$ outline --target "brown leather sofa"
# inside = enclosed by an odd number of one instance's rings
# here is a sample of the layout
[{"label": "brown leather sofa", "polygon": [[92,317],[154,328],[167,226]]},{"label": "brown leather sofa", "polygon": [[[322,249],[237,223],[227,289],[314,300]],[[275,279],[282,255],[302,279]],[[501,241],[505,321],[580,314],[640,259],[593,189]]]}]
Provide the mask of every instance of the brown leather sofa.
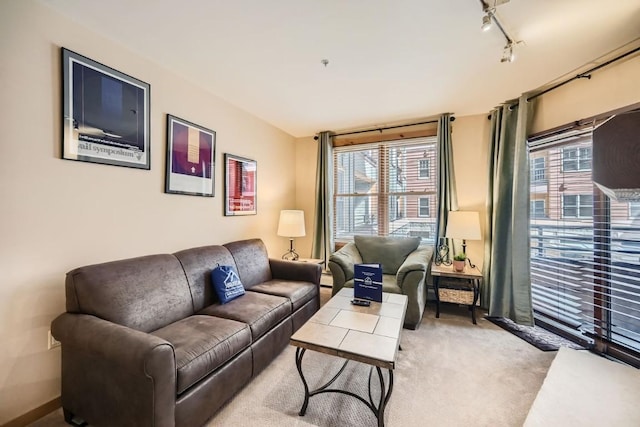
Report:
[{"label": "brown leather sofa", "polygon": [[[158,254],[81,267],[66,273],[66,312],[52,322],[52,335],[62,343],[62,373],[61,396],[65,419],[69,423],[83,421],[95,426],[198,426],[204,424],[219,408],[274,359],[287,345],[290,337],[319,307],[320,265],[269,259],[263,242],[257,238],[220,245],[188,249],[172,254]],[[223,305],[219,303],[211,285],[210,271],[218,265],[234,265],[246,290],[246,294]]]}]

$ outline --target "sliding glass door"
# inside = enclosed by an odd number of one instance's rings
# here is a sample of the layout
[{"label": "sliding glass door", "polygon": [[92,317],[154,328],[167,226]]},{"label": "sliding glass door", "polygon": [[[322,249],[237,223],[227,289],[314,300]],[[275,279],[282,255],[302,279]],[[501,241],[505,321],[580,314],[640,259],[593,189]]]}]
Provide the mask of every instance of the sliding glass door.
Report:
[{"label": "sliding glass door", "polygon": [[640,203],[609,200],[594,184],[591,177],[592,156],[592,128],[586,127],[557,133],[552,136],[529,142],[531,183],[530,188],[531,218],[530,226],[531,242],[532,294],[536,322],[541,322],[574,339],[593,346],[595,350],[614,355],[637,366],[640,364]]}]

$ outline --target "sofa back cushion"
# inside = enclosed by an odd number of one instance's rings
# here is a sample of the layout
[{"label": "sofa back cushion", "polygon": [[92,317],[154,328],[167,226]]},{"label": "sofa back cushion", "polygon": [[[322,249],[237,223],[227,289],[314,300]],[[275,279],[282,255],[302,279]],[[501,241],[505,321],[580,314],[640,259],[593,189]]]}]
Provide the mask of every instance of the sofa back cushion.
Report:
[{"label": "sofa back cushion", "polygon": [[235,266],[234,259],[228,249],[223,246],[217,245],[208,246],[193,248],[180,251],[174,254],[182,265],[192,294],[194,312],[198,312],[204,308],[218,301],[211,280],[211,271],[218,265],[224,265]]},{"label": "sofa back cushion", "polygon": [[361,256],[364,263],[377,263],[382,264],[383,274],[396,274],[399,268],[410,253],[416,250],[421,241],[421,237],[393,237],[371,236],[363,236],[355,235],[354,242]]},{"label": "sofa back cushion", "polygon": [[88,314],[144,332],[150,332],[193,314],[193,306],[188,284],[183,269],[174,255],[162,254],[134,258],[80,267],[66,274],[66,307],[68,312]]},{"label": "sofa back cushion", "polygon": [[270,267],[268,254],[264,243],[259,239],[251,239],[227,243],[224,245],[232,255],[240,277],[245,289],[249,289],[253,286],[272,279],[272,275]]}]

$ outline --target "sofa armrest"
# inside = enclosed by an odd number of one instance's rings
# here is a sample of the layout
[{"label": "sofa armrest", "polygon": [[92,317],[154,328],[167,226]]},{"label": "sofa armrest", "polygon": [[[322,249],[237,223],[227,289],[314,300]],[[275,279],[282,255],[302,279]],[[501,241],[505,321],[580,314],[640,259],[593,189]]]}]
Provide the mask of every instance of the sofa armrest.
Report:
[{"label": "sofa armrest", "polygon": [[80,411],[85,421],[111,419],[115,425],[129,424],[162,426],[175,424],[176,374],[174,347],[164,339],[89,315],[65,313],[55,318],[51,325],[52,335],[62,343],[62,369],[63,407],[70,412]]},{"label": "sofa armrest", "polygon": [[[396,276],[398,285],[402,290],[404,287],[405,278],[408,277],[409,273],[415,271],[420,272],[424,272],[426,277],[426,273],[429,267],[430,257],[431,259],[433,251],[432,247],[420,246],[407,257],[398,270]],[[411,275],[411,277],[418,277],[420,276]]]},{"label": "sofa armrest", "polygon": [[275,279],[303,281],[313,283],[319,286],[322,272],[322,268],[319,264],[304,262],[280,260],[281,259],[270,258],[269,260],[272,276]]}]

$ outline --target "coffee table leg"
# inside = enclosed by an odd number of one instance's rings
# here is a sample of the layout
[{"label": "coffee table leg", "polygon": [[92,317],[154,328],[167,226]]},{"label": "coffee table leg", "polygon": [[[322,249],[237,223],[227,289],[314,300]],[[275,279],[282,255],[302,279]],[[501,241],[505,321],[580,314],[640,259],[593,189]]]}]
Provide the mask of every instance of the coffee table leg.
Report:
[{"label": "coffee table leg", "polygon": [[304,402],[299,412],[299,416],[303,416],[305,415],[309,400],[309,390],[308,385],[304,377],[302,370],[302,358],[306,350],[306,349],[298,347],[296,350],[296,365],[304,387],[305,395]]},{"label": "coffee table leg", "polygon": [[373,366],[370,371],[368,384],[369,388],[369,402],[367,405],[374,413],[378,420],[378,427],[384,427],[384,413],[391,394],[393,389],[393,371],[388,369],[388,386],[385,385],[383,374],[380,367],[376,367],[380,384],[380,400],[377,407],[373,401],[372,392],[372,380]]}]

